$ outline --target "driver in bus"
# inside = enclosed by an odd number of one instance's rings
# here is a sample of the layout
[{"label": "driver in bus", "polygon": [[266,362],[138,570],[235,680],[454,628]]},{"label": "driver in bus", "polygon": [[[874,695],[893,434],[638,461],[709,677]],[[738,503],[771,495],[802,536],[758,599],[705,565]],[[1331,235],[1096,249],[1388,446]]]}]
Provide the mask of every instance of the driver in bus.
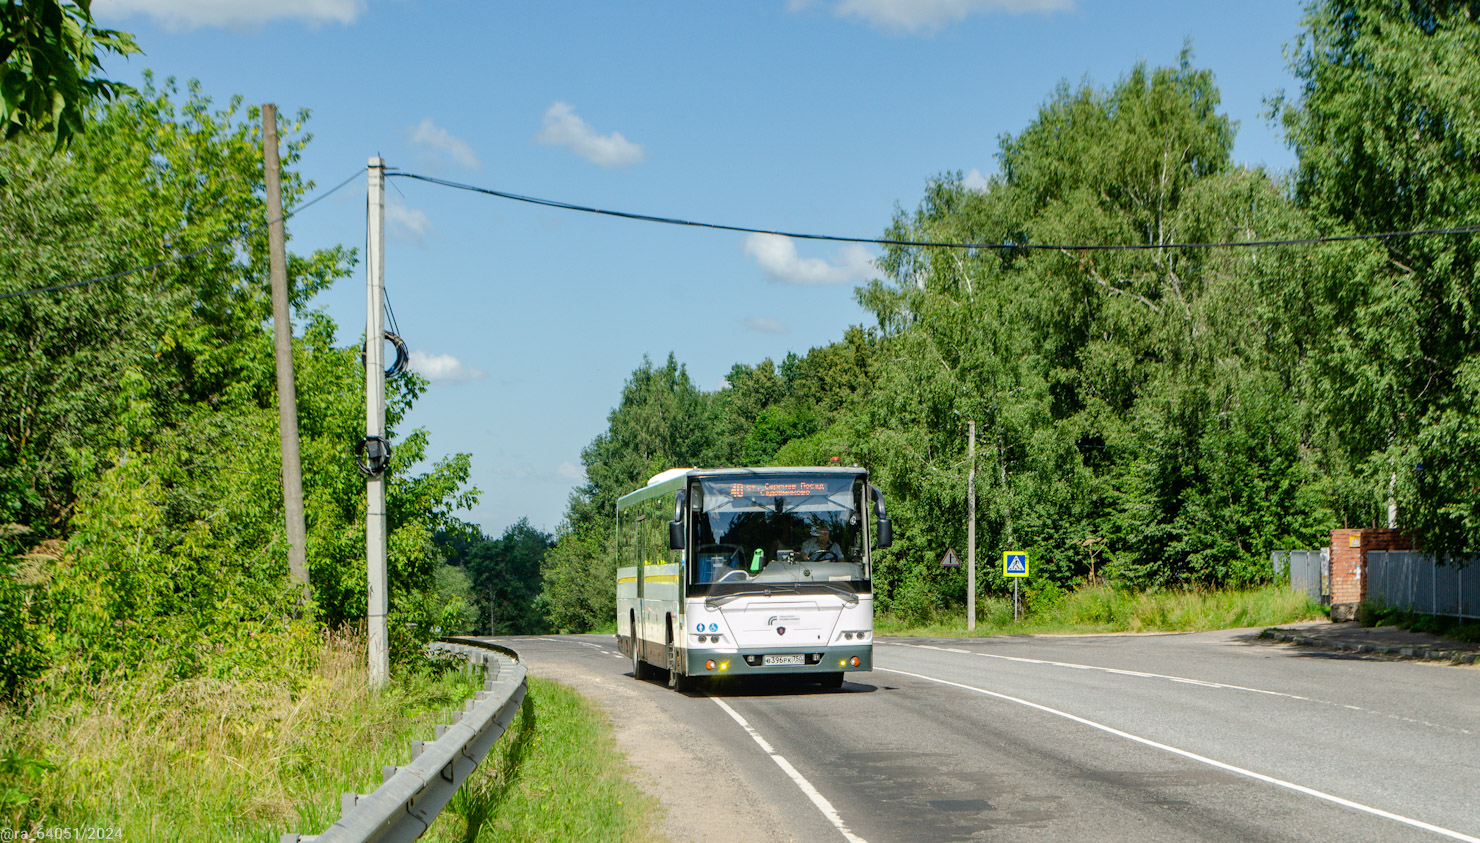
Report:
[{"label": "driver in bus", "polygon": [[813,537],[804,542],[801,549],[803,557],[809,561],[843,561],[843,555],[840,546],[831,541],[830,528],[825,524],[819,524],[814,527]]}]

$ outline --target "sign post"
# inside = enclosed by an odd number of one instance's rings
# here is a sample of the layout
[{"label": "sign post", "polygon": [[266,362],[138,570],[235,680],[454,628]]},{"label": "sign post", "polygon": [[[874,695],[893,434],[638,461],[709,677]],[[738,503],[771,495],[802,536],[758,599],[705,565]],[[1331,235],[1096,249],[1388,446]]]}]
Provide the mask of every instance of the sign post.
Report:
[{"label": "sign post", "polygon": [[967,630],[974,631],[976,624],[976,529],[975,454],[975,421],[970,419],[968,430],[968,459],[969,463],[968,476],[968,576],[967,599]]},{"label": "sign post", "polygon": [[1029,576],[1029,554],[1025,551],[1004,551],[1003,556],[1003,576],[1012,579],[1013,589],[1014,621],[1020,620],[1020,602],[1018,580]]},{"label": "sign post", "polygon": [[940,565],[944,567],[959,567],[960,561],[953,548],[949,548],[941,559]]}]

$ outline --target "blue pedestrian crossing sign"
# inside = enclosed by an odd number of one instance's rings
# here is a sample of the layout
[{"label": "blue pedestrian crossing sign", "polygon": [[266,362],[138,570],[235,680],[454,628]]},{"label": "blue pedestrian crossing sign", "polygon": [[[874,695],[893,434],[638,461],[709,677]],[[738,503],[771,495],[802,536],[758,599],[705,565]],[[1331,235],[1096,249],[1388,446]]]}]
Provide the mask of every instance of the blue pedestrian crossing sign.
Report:
[{"label": "blue pedestrian crossing sign", "polygon": [[1003,555],[1003,573],[1005,577],[1029,577],[1029,554],[1024,551],[1006,551]]}]

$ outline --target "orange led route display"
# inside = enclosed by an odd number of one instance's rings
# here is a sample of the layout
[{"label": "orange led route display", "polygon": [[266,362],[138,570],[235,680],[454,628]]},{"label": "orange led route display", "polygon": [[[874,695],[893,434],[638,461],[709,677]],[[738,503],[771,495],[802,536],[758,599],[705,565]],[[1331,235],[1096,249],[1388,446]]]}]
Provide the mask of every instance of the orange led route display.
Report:
[{"label": "orange led route display", "polygon": [[792,481],[788,482],[766,481],[764,482],[739,482],[729,485],[729,494],[731,498],[752,497],[775,497],[804,496],[826,492],[827,486],[825,482]]}]

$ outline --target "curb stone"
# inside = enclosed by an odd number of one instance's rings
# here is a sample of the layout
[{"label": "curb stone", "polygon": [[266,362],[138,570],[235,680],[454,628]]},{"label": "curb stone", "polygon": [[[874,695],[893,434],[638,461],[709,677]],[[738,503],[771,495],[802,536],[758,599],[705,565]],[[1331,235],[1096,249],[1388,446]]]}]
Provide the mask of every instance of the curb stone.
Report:
[{"label": "curb stone", "polygon": [[1381,654],[1421,660],[1446,661],[1457,664],[1480,664],[1480,653],[1470,653],[1424,647],[1402,647],[1342,642],[1301,634],[1294,631],[1276,628],[1267,628],[1260,633],[1261,638],[1277,640],[1304,646],[1353,652]]}]

